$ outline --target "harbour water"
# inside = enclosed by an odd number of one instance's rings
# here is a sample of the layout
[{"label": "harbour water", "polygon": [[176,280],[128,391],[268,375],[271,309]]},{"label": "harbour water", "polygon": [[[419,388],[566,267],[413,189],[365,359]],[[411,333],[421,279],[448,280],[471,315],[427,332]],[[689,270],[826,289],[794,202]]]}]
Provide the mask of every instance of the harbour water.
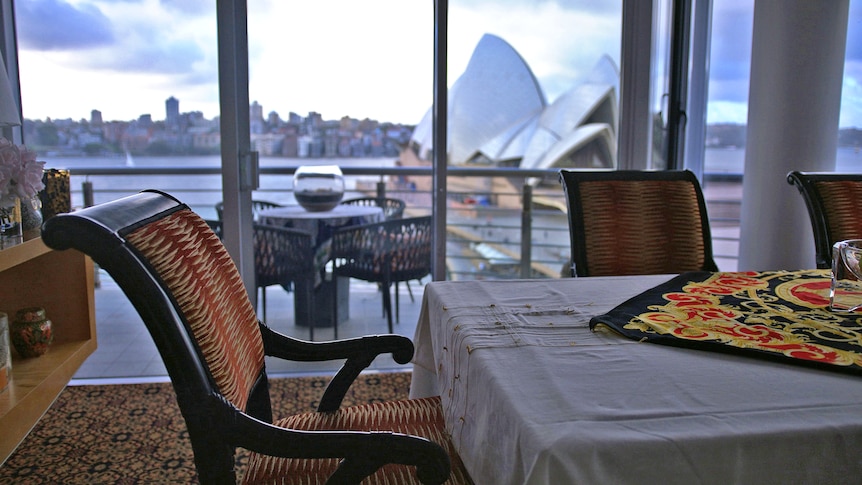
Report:
[{"label": "harbour water", "polygon": [[[137,175],[127,176],[107,175],[75,176],[74,169],[140,167],[154,168],[165,167],[220,167],[220,156],[158,157],[137,157],[130,159],[123,157],[57,157],[45,156],[46,168],[58,168],[73,169],[72,185],[74,207],[83,206],[82,183],[86,181],[92,183],[96,191],[95,203],[101,203],[146,188],[157,188],[174,194],[197,210],[205,217],[214,217],[214,206],[221,198],[221,175],[176,176],[162,175]],[[304,159],[269,158],[263,157],[261,161],[261,167],[296,167],[301,165],[324,164],[370,168],[396,166],[396,158],[350,158]],[[725,175],[743,173],[745,149],[706,149],[704,173]],[[289,189],[292,183],[292,175],[267,175],[260,178],[260,197],[282,204],[295,203]],[[835,171],[848,172],[862,172],[862,152],[847,147],[838,149]],[[356,194],[357,184],[373,187],[379,176],[346,176],[347,196]]]},{"label": "harbour water", "polygon": [[[704,172],[707,174],[741,174],[743,171],[745,152],[744,148],[730,148],[726,149],[714,148],[705,150],[704,165]],[[836,171],[850,173],[862,173],[862,151],[849,147],[840,147],[836,153]]]}]

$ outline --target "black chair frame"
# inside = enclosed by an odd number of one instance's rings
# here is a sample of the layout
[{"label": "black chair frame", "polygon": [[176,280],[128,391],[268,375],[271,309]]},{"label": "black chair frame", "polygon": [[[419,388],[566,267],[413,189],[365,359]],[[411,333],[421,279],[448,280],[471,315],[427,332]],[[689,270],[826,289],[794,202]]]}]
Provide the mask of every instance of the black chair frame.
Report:
[{"label": "black chair frame", "polygon": [[[125,239],[125,235],[139,227],[188,207],[169,195],[156,191],[146,191],[135,195],[51,218],[44,224],[42,235],[44,243],[55,250],[75,249],[91,256],[98,265],[109,273],[123,290],[144,321],[163,359],[188,428],[200,481],[206,484],[236,484],[235,449],[239,447],[270,455],[306,458],[339,457],[345,458],[328,483],[356,483],[385,463],[415,464],[422,482],[442,483],[449,474],[449,458],[440,446],[422,438],[387,432],[308,432],[273,426],[266,371],[262,369],[249,395],[246,412],[240,411],[221,395],[192,334],[186,317],[160,277]],[[320,412],[338,410],[350,384],[379,354],[390,353],[395,361],[404,364],[412,358],[413,346],[409,339],[395,335],[372,336],[320,343],[303,341],[278,333],[259,322],[260,335],[266,355],[298,361],[320,361],[346,359],[329,384],[318,406]]]},{"label": "black chair frame", "polygon": [[862,185],[862,174],[858,174],[827,172],[813,172],[791,171],[787,176],[787,182],[797,188],[802,196],[809,214],[813,232],[815,245],[815,264],[818,269],[828,269],[832,267],[832,247],[834,243],[846,237],[834,234],[830,228],[830,222],[827,218],[828,210],[817,184],[821,182],[849,182]]}]

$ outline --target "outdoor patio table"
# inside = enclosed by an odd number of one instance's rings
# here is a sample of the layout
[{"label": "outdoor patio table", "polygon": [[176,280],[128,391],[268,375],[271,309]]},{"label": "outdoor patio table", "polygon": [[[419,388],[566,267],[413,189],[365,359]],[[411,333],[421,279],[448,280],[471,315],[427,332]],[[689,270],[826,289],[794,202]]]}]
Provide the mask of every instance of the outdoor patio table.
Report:
[{"label": "outdoor patio table", "polygon": [[[374,206],[359,206],[340,204],[331,210],[312,212],[298,205],[285,206],[261,210],[257,215],[261,224],[291,227],[304,230],[312,234],[318,257],[325,260],[329,259],[328,243],[335,229],[347,226],[384,221],[384,212],[382,208]],[[333,321],[331,313],[334,284],[338,284],[338,318],[340,323],[349,319],[349,279],[339,277],[334,283],[328,274],[315,289],[313,297],[318,316],[316,326],[331,326]],[[296,324],[302,326],[307,325],[309,312],[301,298],[294,298],[294,316]]]},{"label": "outdoor patio table", "polygon": [[315,212],[309,211],[298,205],[293,205],[261,210],[258,215],[260,222],[267,225],[286,226],[297,228],[310,232],[315,236],[315,244],[319,246],[328,240],[334,230],[343,226],[380,222],[384,221],[384,213],[382,208],[374,206],[365,206],[341,204],[328,211],[321,211]]},{"label": "outdoor patio table", "polygon": [[520,280],[435,282],[427,284],[414,341],[416,348],[411,396],[441,395],[448,431],[476,484],[623,483],[689,484],[694,483],[847,483],[862,474],[862,377],[743,356],[640,342],[606,331],[588,329],[589,318],[608,312],[623,301],[670,279],[672,275]]}]

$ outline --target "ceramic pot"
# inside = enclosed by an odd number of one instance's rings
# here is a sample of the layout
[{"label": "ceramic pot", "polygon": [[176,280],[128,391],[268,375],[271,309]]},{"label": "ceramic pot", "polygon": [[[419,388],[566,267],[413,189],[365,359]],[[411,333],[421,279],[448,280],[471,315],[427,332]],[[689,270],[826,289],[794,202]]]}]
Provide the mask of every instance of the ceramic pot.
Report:
[{"label": "ceramic pot", "polygon": [[18,310],[10,329],[10,336],[14,347],[20,356],[26,358],[41,356],[46,352],[53,340],[52,322],[46,317],[45,310],[40,307],[30,307]]}]

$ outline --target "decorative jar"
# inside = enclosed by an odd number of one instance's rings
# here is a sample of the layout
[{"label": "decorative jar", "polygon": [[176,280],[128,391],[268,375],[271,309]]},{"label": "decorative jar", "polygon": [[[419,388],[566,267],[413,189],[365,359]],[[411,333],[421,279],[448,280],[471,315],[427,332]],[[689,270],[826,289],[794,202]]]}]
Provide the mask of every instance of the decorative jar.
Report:
[{"label": "decorative jar", "polygon": [[299,204],[308,211],[315,212],[329,211],[338,205],[343,198],[345,186],[343,174],[337,165],[317,165],[313,166],[300,166],[294,174],[293,182],[294,196]]},{"label": "decorative jar", "polygon": [[21,200],[21,222],[23,238],[27,240],[40,236],[41,232],[41,227],[43,220],[42,211],[41,213],[42,204],[41,200],[37,195],[29,199]]},{"label": "decorative jar", "polygon": [[0,197],[0,249],[7,248],[19,244],[23,242],[23,237],[21,207],[20,198],[12,196],[10,197]]},{"label": "decorative jar", "polygon": [[46,316],[44,308],[38,307],[30,307],[17,310],[15,319],[12,323],[10,332],[12,343],[19,355],[25,358],[35,357],[43,355],[48,349],[53,340],[53,334],[52,323]]}]

